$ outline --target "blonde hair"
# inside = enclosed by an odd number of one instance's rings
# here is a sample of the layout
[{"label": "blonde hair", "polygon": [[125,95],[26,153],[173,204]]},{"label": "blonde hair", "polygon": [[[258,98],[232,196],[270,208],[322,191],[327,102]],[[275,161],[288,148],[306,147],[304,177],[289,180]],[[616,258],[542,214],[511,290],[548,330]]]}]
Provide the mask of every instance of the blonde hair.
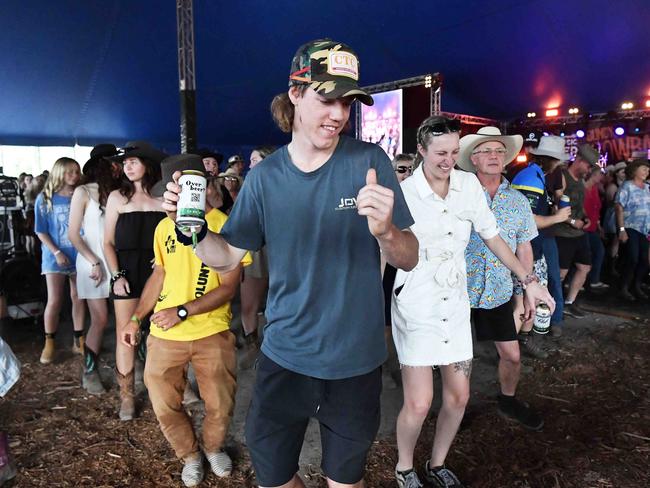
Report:
[{"label": "blonde hair", "polygon": [[57,160],[54,164],[45,183],[42,193],[48,211],[52,211],[52,199],[54,194],[62,189],[65,184],[65,173],[68,167],[72,164],[79,166],[78,162],[72,158],[62,157]]}]

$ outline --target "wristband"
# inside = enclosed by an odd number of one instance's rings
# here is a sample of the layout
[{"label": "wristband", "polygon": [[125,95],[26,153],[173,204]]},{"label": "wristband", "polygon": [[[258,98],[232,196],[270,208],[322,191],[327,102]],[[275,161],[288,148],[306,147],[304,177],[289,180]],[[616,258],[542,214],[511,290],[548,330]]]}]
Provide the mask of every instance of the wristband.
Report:
[{"label": "wristband", "polygon": [[55,256],[56,256],[62,252],[59,248],[57,251],[52,254]]},{"label": "wristband", "polygon": [[625,227],[619,227],[618,232],[619,230],[619,234],[621,232],[625,232]]},{"label": "wristband", "polygon": [[538,284],[539,280],[538,277],[534,274],[528,274],[521,283],[522,289],[526,290],[528,286],[529,285],[534,282]]},{"label": "wristband", "polygon": [[138,315],[133,314],[130,320],[137,323],[138,326],[141,326],[141,320],[136,316]]},{"label": "wristband", "polygon": [[94,263],[90,266],[93,267],[98,266],[102,263],[98,262],[96,263]]},{"label": "wristband", "polygon": [[[178,226],[175,226],[175,230],[177,241],[181,244],[185,246],[190,246],[194,244],[191,236],[185,236],[181,231]],[[196,235],[196,243],[200,242],[204,239],[207,234],[208,228],[206,223]]]},{"label": "wristband", "polygon": [[574,226],[576,222],[576,219],[571,219],[570,221],[570,225]]}]

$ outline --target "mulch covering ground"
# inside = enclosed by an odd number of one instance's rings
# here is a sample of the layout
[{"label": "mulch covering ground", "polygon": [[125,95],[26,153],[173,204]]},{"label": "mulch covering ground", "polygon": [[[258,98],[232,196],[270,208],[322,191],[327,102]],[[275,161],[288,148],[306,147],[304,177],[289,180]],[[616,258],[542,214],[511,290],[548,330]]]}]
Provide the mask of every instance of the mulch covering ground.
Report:
[{"label": "mulch covering ground", "polygon": [[[578,330],[561,342],[559,350],[547,361],[535,361],[520,390],[520,396],[529,400],[543,412],[546,422],[543,432],[529,432],[500,418],[495,412],[494,397],[473,396],[462,427],[449,455],[448,463],[469,486],[483,488],[522,487],[616,487],[629,488],[650,486],[650,326],[647,321]],[[180,466],[160,432],[151,409],[147,404],[138,420],[126,423],[120,422],[116,414],[118,401],[115,389],[101,397],[88,396],[78,385],[78,357],[69,356],[61,362],[45,368],[38,363],[38,347],[34,343],[16,346],[16,352],[24,363],[21,381],[0,406],[1,426],[9,431],[11,448],[17,462],[19,475],[7,486],[24,487],[180,487]],[[367,487],[395,487],[393,471],[396,460],[395,439],[377,440],[368,461]],[[253,475],[245,447],[232,443],[231,450],[236,456],[235,472],[229,480],[217,480],[211,473],[201,487],[253,487]],[[416,455],[418,470],[423,464],[433,437],[435,415],[423,427]],[[326,486],[316,469],[312,479],[318,486]]]}]

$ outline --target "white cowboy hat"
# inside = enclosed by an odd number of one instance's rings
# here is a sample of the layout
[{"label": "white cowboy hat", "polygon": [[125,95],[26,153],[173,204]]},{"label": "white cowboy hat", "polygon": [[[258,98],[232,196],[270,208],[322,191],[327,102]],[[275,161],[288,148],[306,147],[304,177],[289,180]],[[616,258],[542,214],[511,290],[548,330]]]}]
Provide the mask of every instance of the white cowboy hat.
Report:
[{"label": "white cowboy hat", "polygon": [[509,164],[518,154],[523,144],[523,137],[520,135],[502,135],[500,131],[497,127],[487,126],[482,128],[475,134],[470,134],[465,136],[460,139],[460,149],[456,164],[462,169],[469,172],[477,172],[470,158],[472,153],[477,146],[488,141],[497,141],[503,144],[507,151],[505,158],[505,165]]},{"label": "white cowboy hat", "polygon": [[563,137],[551,135],[541,137],[538,147],[530,150],[529,152],[534,155],[548,156],[561,161],[566,161],[570,159],[570,155],[565,150],[565,140]]}]

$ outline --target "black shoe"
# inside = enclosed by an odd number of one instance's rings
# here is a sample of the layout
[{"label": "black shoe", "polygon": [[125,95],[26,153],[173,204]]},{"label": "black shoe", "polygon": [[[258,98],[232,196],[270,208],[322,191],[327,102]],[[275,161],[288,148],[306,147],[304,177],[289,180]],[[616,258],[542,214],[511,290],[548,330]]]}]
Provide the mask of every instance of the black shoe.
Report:
[{"label": "black shoe", "polygon": [[638,287],[634,287],[632,293],[637,300],[639,300],[643,301],[648,300],[648,295],[644,293],[640,286],[636,286]]},{"label": "black shoe", "polygon": [[544,421],[527,403],[519,401],[516,397],[507,397],[503,395],[499,395],[498,400],[498,413],[503,417],[507,419],[516,421],[526,428],[536,431],[541,430],[544,424]]},{"label": "black shoe", "polygon": [[574,303],[570,304],[564,304],[563,314],[564,312],[564,314],[577,319],[581,319],[586,317],[586,314]]},{"label": "black shoe", "polygon": [[636,298],[631,294],[627,288],[622,288],[619,293],[619,297],[626,301],[632,302],[636,301]]},{"label": "black shoe", "polygon": [[430,468],[430,461],[428,460],[425,465],[425,477],[427,481],[437,488],[464,488],[464,486],[453,472],[443,466],[434,468]]},{"label": "black shoe", "polygon": [[561,326],[557,325],[552,325],[550,330],[550,334],[553,338],[557,338],[561,337],[563,333],[563,329]]},{"label": "black shoe", "polygon": [[526,334],[520,333],[518,335],[518,339],[521,352],[527,355],[536,359],[548,359],[548,353],[538,345],[535,339],[534,341],[534,336],[529,333]]}]

